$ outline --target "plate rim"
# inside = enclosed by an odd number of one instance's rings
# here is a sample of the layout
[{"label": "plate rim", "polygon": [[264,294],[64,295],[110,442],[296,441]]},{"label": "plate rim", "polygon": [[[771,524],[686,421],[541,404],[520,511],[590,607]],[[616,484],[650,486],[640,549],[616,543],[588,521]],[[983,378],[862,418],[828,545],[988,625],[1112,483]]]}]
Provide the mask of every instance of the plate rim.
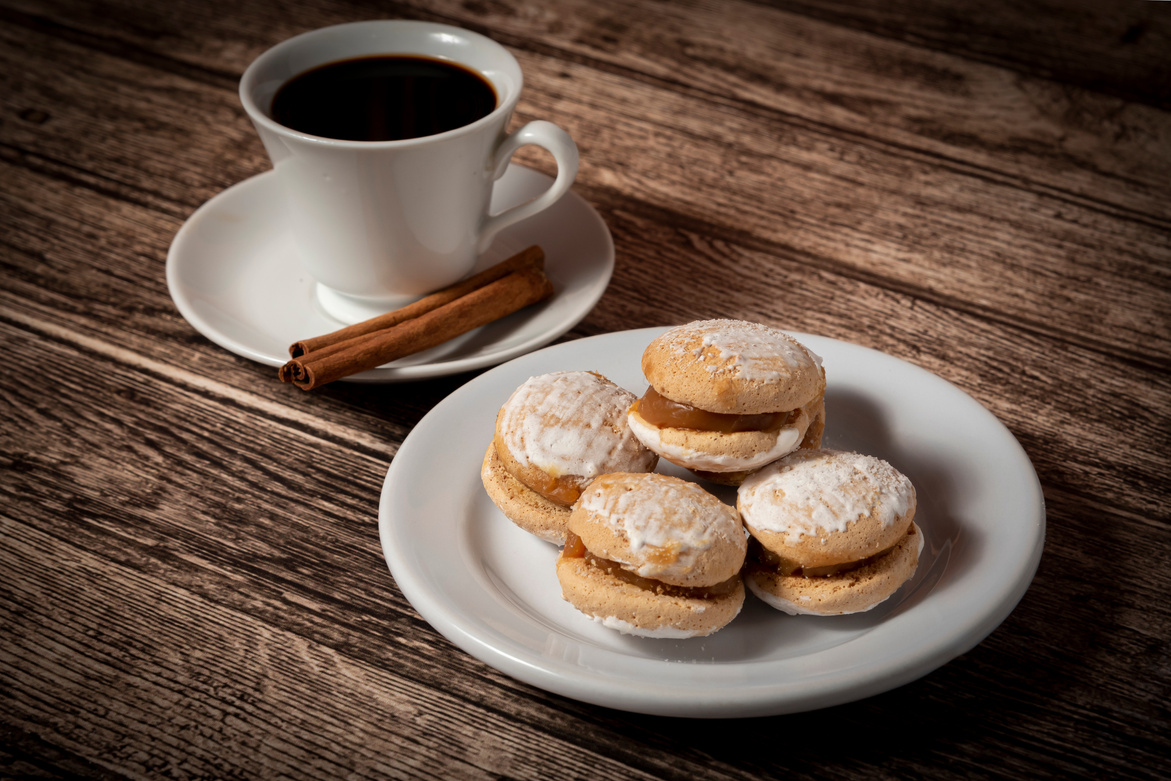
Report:
[{"label": "plate rim", "polygon": [[[978,619],[948,634],[940,634],[916,645],[915,653],[892,659],[863,675],[849,671],[825,675],[794,690],[791,681],[753,686],[753,696],[732,696],[722,690],[672,691],[663,686],[651,697],[633,687],[599,687],[597,678],[585,680],[583,674],[546,661],[534,660],[512,649],[503,649],[448,615],[448,610],[414,578],[408,562],[396,550],[390,512],[397,475],[407,468],[396,466],[405,450],[409,457],[413,440],[426,436],[428,417],[443,415],[466,394],[471,395],[523,361],[542,362],[546,355],[579,343],[623,337],[647,342],[670,325],[604,333],[544,348],[498,366],[457,389],[433,408],[406,437],[388,468],[379,501],[379,535],[384,557],[392,578],[419,615],[461,650],[515,679],[553,693],[592,704],[652,715],[716,718],[766,716],[828,707],[881,693],[920,678],[977,645],[1007,618],[1028,590],[1038,567],[1043,550],[1046,527],[1044,497],[1036,471],[1020,443],[996,416],[971,395],[941,377],[913,363],[869,347],[837,339],[785,330],[805,343],[825,341],[873,354],[877,360],[888,360],[941,384],[978,406],[996,426],[998,436],[1015,448],[1013,455],[1027,466],[1030,478],[1023,481],[1031,495],[1029,505],[1021,508],[1033,521],[1033,543],[1019,567],[1017,578],[977,615]],[[780,665],[781,660],[733,663],[737,666]],[[639,666],[645,660],[637,659],[629,663]],[[684,664],[659,661],[652,664]]]},{"label": "plate rim", "polygon": [[[383,366],[339,380],[357,384],[410,382],[446,376],[497,365],[547,345],[572,329],[592,311],[608,287],[615,268],[616,254],[612,233],[595,207],[571,187],[558,202],[567,201],[582,212],[582,220],[587,220],[602,241],[604,251],[595,263],[597,270],[576,307],[553,326],[505,349],[447,360],[398,366]],[[222,349],[266,366],[278,367],[285,362],[235,339],[215,327],[204,317],[180,278],[184,259],[192,254],[187,247],[210,217],[213,210],[234,198],[244,198],[244,192],[270,185],[276,171],[269,169],[232,184],[203,202],[188,216],[172,238],[165,261],[165,280],[172,301],[185,321],[197,332]],[[550,183],[554,180],[547,174],[513,161],[505,172],[523,171],[518,175],[540,177]],[[542,220],[541,212],[505,231],[523,232],[525,222]],[[556,293],[543,307],[556,307],[559,303]]]}]

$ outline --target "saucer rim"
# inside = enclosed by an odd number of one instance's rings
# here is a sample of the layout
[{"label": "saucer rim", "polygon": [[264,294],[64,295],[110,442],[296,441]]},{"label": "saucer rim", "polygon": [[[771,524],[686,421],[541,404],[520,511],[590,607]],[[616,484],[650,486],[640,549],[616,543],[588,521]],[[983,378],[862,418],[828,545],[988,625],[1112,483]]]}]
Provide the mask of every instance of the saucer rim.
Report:
[{"label": "saucer rim", "polygon": [[[572,188],[560,199],[574,201],[574,207],[582,211],[580,220],[592,222],[603,251],[589,261],[594,270],[585,289],[580,291],[576,307],[554,325],[504,349],[486,350],[462,357],[396,366],[391,363],[338,380],[356,384],[384,384],[431,379],[494,366],[546,346],[572,329],[590,313],[607,290],[614,271],[616,255],[613,237],[608,226],[595,208]],[[166,282],[172,302],[189,325],[214,344],[232,353],[267,366],[280,367],[286,359],[261,351],[222,332],[202,316],[190,292],[179,278],[184,259],[191,254],[185,247],[215,207],[242,196],[240,191],[262,187],[276,172],[270,169],[235,183],[215,194],[197,207],[178,229],[168,249],[165,267]],[[514,162],[509,165],[506,174],[521,170],[525,176],[533,176],[552,184],[553,177],[529,167]],[[506,229],[523,232],[525,227],[550,216],[547,210]],[[557,306],[565,291],[557,291],[541,307]]]}]

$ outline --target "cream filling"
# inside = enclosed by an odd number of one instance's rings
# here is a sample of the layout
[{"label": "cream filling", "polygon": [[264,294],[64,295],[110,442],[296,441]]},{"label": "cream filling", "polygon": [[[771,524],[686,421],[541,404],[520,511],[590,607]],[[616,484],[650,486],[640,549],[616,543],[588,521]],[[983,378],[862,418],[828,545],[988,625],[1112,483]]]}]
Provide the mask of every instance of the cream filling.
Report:
[{"label": "cream filling", "polygon": [[714,472],[731,472],[752,470],[770,463],[793,451],[800,441],[802,434],[797,428],[789,426],[779,429],[774,445],[768,450],[741,457],[697,451],[691,448],[664,443],[659,428],[648,423],[634,413],[628,413],[629,426],[634,435],[648,448],[674,464],[690,469]]}]

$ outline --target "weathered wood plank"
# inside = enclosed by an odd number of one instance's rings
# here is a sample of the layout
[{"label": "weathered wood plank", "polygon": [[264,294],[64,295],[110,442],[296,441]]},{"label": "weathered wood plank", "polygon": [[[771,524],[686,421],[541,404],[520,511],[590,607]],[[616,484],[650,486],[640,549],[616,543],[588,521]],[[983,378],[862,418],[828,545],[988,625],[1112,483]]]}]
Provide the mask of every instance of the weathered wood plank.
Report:
[{"label": "weathered wood plank", "polygon": [[[1037,329],[1072,332],[1162,364],[1171,359],[1170,232],[1148,224],[1119,219],[1072,204],[843,139],[836,140],[735,109],[694,106],[676,94],[575,65],[556,66],[548,60],[530,81],[537,87],[525,112],[557,117],[573,129],[585,151],[581,187],[614,190],[662,209],[665,220],[704,221],[708,229],[735,238],[747,232],[764,241],[822,258],[844,270],[908,290],[925,299],[1009,313]],[[164,153],[176,129],[162,130],[148,143],[128,142],[127,153],[86,163],[110,179],[153,186],[160,178],[170,196],[192,200],[186,181],[204,179],[199,191],[210,192],[223,182],[208,180],[198,159],[216,158],[241,144],[233,134],[203,146],[203,136],[191,140],[193,159],[185,162]],[[13,130],[12,144],[44,158],[62,161],[77,134],[96,132],[91,123],[99,111],[80,69],[75,93],[51,111],[58,124]],[[33,224],[36,216],[22,213],[30,202],[53,213],[61,210],[52,192],[12,193],[20,224]],[[234,97],[189,83],[188,87],[228,116]],[[162,91],[152,105],[179,123],[189,110]],[[74,45],[49,41],[44,46],[59,59]],[[558,97],[561,83],[573,85],[573,99]],[[36,236],[22,240],[35,247]]]},{"label": "weathered wood plank", "polygon": [[[1058,328],[1069,357],[1054,363],[1051,333],[1022,330],[1017,321],[987,316],[982,306],[960,308],[925,300],[914,291],[886,289],[882,280],[840,274],[840,267],[810,262],[804,254],[765,242],[749,246],[669,227],[650,217],[624,212],[622,199],[612,204],[600,202],[618,240],[619,264],[612,290],[582,327],[587,332],[678,322],[696,317],[723,316],[762,320],[869,345],[916,362],[959,385],[985,403],[1021,437],[1039,445],[1030,455],[1053,468],[1045,477],[1067,486],[1088,479],[1092,490],[1121,491],[1132,508],[1158,509],[1152,489],[1163,484],[1165,460],[1156,458],[1167,426],[1167,380],[1092,344],[1087,347],[1075,327]],[[169,304],[160,275],[166,220],[123,204],[131,223],[155,226],[143,233],[101,230],[108,214],[53,181],[16,176],[10,203],[21,220],[9,241],[18,252],[9,252],[11,307],[27,299],[26,319],[50,318],[68,330],[103,333],[124,347],[163,363],[185,368],[204,361],[211,372],[226,371],[258,396],[284,399],[300,414],[329,416],[339,427],[356,426],[370,437],[398,441],[431,405],[456,385],[460,378],[394,390],[392,401],[385,391],[344,387],[334,392],[368,410],[359,420],[328,407],[318,411],[311,398],[273,381],[271,369],[245,365],[194,335]],[[153,242],[128,254],[126,242]],[[1083,428],[1068,428],[1071,414],[1085,423]],[[712,269],[719,268],[721,284],[711,285]],[[39,213],[29,214],[27,204],[38,204]]]},{"label": "weathered wood plank", "polygon": [[[787,249],[824,259],[929,300],[964,303],[1014,316],[1040,330],[1062,322],[1086,337],[1108,332],[1127,343],[1125,350],[1166,361],[1170,341],[1171,232],[1159,227],[1122,220],[1035,193],[1025,192],[960,171],[924,164],[879,149],[828,138],[728,108],[700,104],[564,66],[581,88],[571,99],[542,100],[557,93],[551,84],[532,98],[533,116],[554,114],[573,127],[586,150],[583,179],[671,213],[670,222],[701,222],[705,233],[734,240],[743,232]],[[531,82],[543,81],[540,68]]]},{"label": "weathered wood plank", "polygon": [[[877,289],[863,280],[841,278],[805,263],[801,256],[779,256],[730,244],[713,244],[685,230],[673,230],[644,219],[612,213],[622,253],[613,289],[586,324],[593,331],[682,321],[693,317],[728,316],[767,321],[862,343],[914,361],[960,385],[986,404],[1025,441],[1047,480],[1063,485],[1087,484],[1087,490],[1121,491],[1135,510],[1159,512],[1157,486],[1165,486],[1166,460],[1155,457],[1167,425],[1168,382],[1120,360],[1101,365],[1101,355],[1072,343],[1062,364],[1051,361],[1052,341],[982,318],[924,303],[906,295]],[[325,409],[337,426],[365,429],[364,437],[396,441],[436,398],[431,390],[408,387],[394,391],[399,404],[387,405],[380,390],[345,390],[371,413],[355,419]],[[185,355],[175,356],[171,348],[153,343],[149,335],[182,327],[169,312],[161,325],[148,318],[135,328],[144,334],[131,345],[165,367],[190,365]],[[278,393],[314,419],[320,414],[305,394],[283,393],[267,373],[243,372],[259,399]],[[116,329],[124,325],[115,306],[107,315],[84,309],[58,323],[65,329]],[[704,305],[697,307],[692,289],[696,276],[714,265],[724,269],[728,284],[708,290]],[[47,279],[38,286],[21,283],[12,291],[35,301],[56,285]],[[227,360],[216,347],[205,345],[197,352],[207,355],[212,367]],[[132,308],[141,312],[166,311],[160,290],[149,305]],[[766,276],[779,280],[774,287],[761,287],[756,280]],[[43,306],[27,310],[22,317],[36,321]],[[1066,425],[1071,416],[1085,423],[1072,431]],[[660,293],[648,302],[642,292],[652,288]],[[87,288],[83,272],[72,283]]]},{"label": "weathered wood plank", "polygon": [[931,0],[844,2],[837,0],[791,0],[785,4],[786,10],[868,33],[1000,65],[1029,74],[1160,107],[1171,108],[1171,62],[1166,55],[1171,43],[1171,9],[1162,3],[1133,0],[1105,4],[1089,0],[1035,0],[996,4]]},{"label": "weathered wood plank", "polygon": [[202,339],[172,308],[161,272],[169,239],[195,205],[268,164],[234,94],[239,71],[262,49],[297,32],[373,13],[346,0],[276,10],[266,5],[0,0],[0,341],[17,372],[5,372],[0,412],[0,774],[40,777],[474,777],[761,778],[1171,776],[1168,650],[1171,579],[1171,415],[1171,118],[1165,98],[1167,3],[1112,7],[1027,1],[1012,8],[935,1],[653,4],[653,24],[626,2],[571,0],[546,5],[447,0],[382,5],[377,13],[452,21],[491,34],[517,52],[529,78],[520,118],[549,117],[570,128],[585,154],[578,190],[598,206],[614,234],[619,259],[612,287],[575,335],[718,316],[759,320],[867,345],[914,362],[953,382],[990,408],[1021,441],[1041,476],[1050,524],[1040,571],[1020,606],[986,642],[923,679],[876,698],[798,717],[711,723],[649,718],[571,702],[522,685],[458,652],[415,614],[385,571],[374,522],[381,475],[410,427],[465,376],[389,388],[340,384],[306,395]]},{"label": "weathered wood plank", "polygon": [[[978,12],[967,6],[917,17],[913,2],[843,11],[834,4],[797,3],[795,11],[746,2],[655,6],[654,24],[634,23],[628,4],[619,0],[566,0],[530,14],[509,5],[446,1],[388,5],[385,16],[443,20],[488,32],[512,47],[614,72],[718,104],[733,104],[742,110],[779,114],[785,121],[965,167],[980,175],[1010,179],[1014,185],[1169,219],[1165,184],[1171,176],[1171,131],[1167,112],[1049,80],[1052,71],[1042,66],[1038,78],[975,62],[947,51],[947,46],[969,34],[976,40],[1001,24],[1047,30],[1034,48],[1044,48],[1056,28],[1063,31],[1061,55],[1078,71],[1110,73],[1131,87],[1158,89],[1168,68],[1160,44],[1171,24],[1156,2],[1114,10],[1078,8],[1097,28],[1071,35],[1078,22],[1061,7]],[[369,13],[327,8],[304,9],[299,25],[255,7],[205,13],[194,26],[180,3],[144,10],[126,1],[80,13],[71,3],[7,0],[15,21],[39,26],[94,46],[176,58],[176,66],[238,73],[265,47],[304,30],[366,17]],[[928,50],[914,32],[909,43],[841,27],[840,22],[874,22],[884,30],[933,25],[939,51]],[[1108,36],[1121,26],[1143,30],[1142,46],[1116,45]],[[1017,35],[999,39],[1021,53]],[[1067,49],[1084,42],[1084,56]]]},{"label": "weathered wood plank", "polygon": [[270,166],[248,120],[226,86],[214,87],[116,56],[93,51],[68,40],[41,33],[30,34],[16,26],[0,25],[0,86],[0,107],[10,119],[0,126],[0,155],[31,168],[50,171],[62,180],[80,182],[102,195],[145,205],[163,213],[184,217],[193,207],[220,190]]},{"label": "weathered wood plank", "polygon": [[598,69],[613,68],[633,78],[651,78],[673,90],[716,105],[729,104],[749,113],[777,114],[787,123],[811,123],[807,129],[932,158],[933,162],[960,166],[979,176],[1005,177],[1024,189],[1052,188],[1060,193],[1168,219],[1164,194],[1171,167],[1166,151],[1171,140],[1167,113],[965,60],[946,53],[933,52],[790,14],[779,8],[737,3],[684,7],[668,4],[656,8],[655,24],[634,24],[623,2],[582,2],[543,16],[510,14],[503,6],[483,19],[461,10],[457,3],[425,6],[463,23],[486,24],[495,32],[515,35],[516,45],[542,52],[553,46],[553,56],[577,55]]},{"label": "weathered wood plank", "polygon": [[4,778],[50,781],[57,779],[68,781],[72,779],[93,779],[97,781],[123,781],[127,776],[104,768],[99,765],[76,756],[30,734],[0,723],[0,773]]},{"label": "weathered wood plank", "polygon": [[[448,744],[484,746],[459,731],[489,729],[513,748],[530,729],[564,742],[571,773],[583,749],[603,754],[620,744],[618,776],[635,768],[658,777],[746,777],[793,763],[812,775],[831,749],[807,724],[851,723],[861,730],[889,708],[911,708],[907,698],[921,698],[935,714],[954,712],[953,686],[975,675],[998,700],[1002,723],[982,722],[979,741],[963,742],[958,761],[955,735],[938,733],[897,763],[908,770],[948,756],[970,769],[1035,770],[1038,751],[1062,766],[1109,767],[1121,757],[1155,752],[1158,738],[1141,729],[1133,696],[1106,713],[1081,709],[1079,701],[1101,684],[1124,689],[1145,644],[1145,664],[1157,673],[1159,638],[1171,623],[1167,611],[1142,618],[1145,606],[1168,586],[1164,557],[1171,528],[1146,529],[1124,522],[1117,505],[1075,492],[1049,491],[1051,532],[1040,578],[1015,621],[974,653],[976,669],[961,661],[906,691],[796,720],[762,720],[747,727],[762,736],[775,729],[792,729],[818,745],[817,759],[778,757],[772,749],[731,752],[717,747],[746,728],[705,725],[706,744],[689,725],[680,729],[696,739],[691,750],[656,738],[663,722],[568,703],[518,686],[451,648],[415,619],[385,574],[369,514],[383,463],[336,442],[319,442],[315,432],[250,410],[223,409],[218,401],[55,339],[9,330],[3,341],[39,380],[3,405],[7,468],[1,572],[28,574],[3,586],[17,638],[33,637],[12,663],[22,690],[56,690],[63,699],[22,716],[21,729],[43,733],[83,756],[112,756],[119,767],[136,767],[125,734],[145,742],[158,773],[176,759],[170,747],[190,739],[232,748],[213,757],[200,742],[185,760],[218,775],[236,771],[234,751],[270,773],[277,761],[247,737],[281,727],[294,753],[320,744],[303,734],[319,715],[304,704],[328,696],[325,736],[347,746],[332,730],[359,719],[346,739],[362,740],[362,752],[309,757],[305,773],[351,768],[344,761],[376,763],[380,741],[412,741],[415,733],[400,710],[408,707],[431,740],[419,759],[444,769]],[[1032,722],[1041,692],[1051,725],[1086,734],[1086,744],[1066,757],[1054,733],[1014,738],[1014,718]],[[1093,655],[1063,661],[1058,677],[1035,679],[1038,652],[1056,655],[1087,641],[1081,628],[1096,625]],[[1094,726],[1113,719],[1126,726],[1126,739],[1093,735]],[[201,685],[168,696],[168,681],[192,678]],[[63,724],[39,722],[64,709],[73,715]],[[583,717],[600,722],[587,736],[575,725]],[[307,501],[296,506],[284,500],[293,486]],[[311,471],[304,468],[307,445],[317,453]],[[1134,566],[1119,574],[1110,564],[1122,559]],[[987,759],[989,738],[1004,755]],[[1099,588],[1109,573],[1115,588]],[[115,453],[100,445],[121,442]],[[503,772],[489,762],[483,772]]]},{"label": "weathered wood plank", "polygon": [[[186,608],[173,611],[176,623],[225,624],[233,634],[236,614],[264,624],[266,633],[290,633],[403,680],[398,688],[417,688],[418,725],[435,745],[424,752],[441,764],[452,742],[494,762],[513,761],[496,740],[451,735],[441,723],[463,719],[461,706],[487,709],[492,715],[467,716],[477,729],[525,735],[542,760],[525,759],[516,775],[556,773],[572,777],[610,766],[591,757],[592,750],[626,739],[603,719],[582,747],[579,719],[595,710],[526,688],[455,651],[418,620],[396,592],[378,552],[373,516],[383,462],[353,454],[344,444],[316,442],[316,433],[291,423],[283,431],[262,415],[235,410],[225,417],[219,400],[205,400],[181,385],[145,375],[136,367],[104,366],[102,359],[48,338],[35,346],[46,363],[29,369],[71,400],[34,394],[4,431],[17,440],[4,442],[14,480],[2,487],[9,515],[106,561],[95,569],[123,571],[114,584],[134,604],[134,582],[145,581],[142,602],[153,606],[158,592],[181,591]],[[616,777],[661,777],[679,757],[635,752],[611,768]],[[304,672],[283,668],[272,673],[300,687],[329,686],[329,671]],[[273,722],[236,714],[242,734],[267,734]],[[102,619],[119,627],[143,625],[142,617],[112,611]],[[330,690],[308,696],[333,696],[366,714],[366,700]],[[89,381],[57,376],[96,359]],[[307,443],[333,449],[307,466],[301,446]],[[121,442],[115,459],[94,451],[93,440]],[[180,411],[173,427],[157,423],[166,409]],[[166,738],[161,728],[136,735],[149,743]],[[34,613],[28,616],[33,628],[56,623]],[[95,732],[91,722],[69,723],[84,736]],[[150,710],[131,696],[126,711]],[[109,654],[121,654],[122,638],[110,641]],[[575,744],[555,749],[552,759],[542,754],[562,740]],[[550,732],[563,736],[554,741],[529,739]],[[22,562],[2,570],[34,572]],[[91,682],[96,672],[84,667],[78,674]],[[223,671],[206,673],[209,684],[219,681]],[[442,703],[430,698],[430,691],[446,692]],[[501,718],[511,726],[500,731],[491,724]],[[294,487],[301,501],[294,504],[286,498]],[[246,633],[242,648],[256,645]],[[150,667],[147,658],[132,666]],[[213,775],[226,771],[211,764]],[[88,602],[76,609],[91,612]]]},{"label": "weathered wood plank", "polygon": [[83,756],[94,756],[102,766],[139,777],[190,776],[229,778],[290,777],[415,778],[457,777],[480,778],[540,778],[553,769],[559,777],[586,778],[599,771],[630,779],[647,776],[549,737],[537,744],[504,713],[473,706],[433,685],[423,686],[397,675],[393,650],[377,668],[348,658],[346,654],[190,594],[151,574],[118,568],[91,552],[4,515],[0,517],[4,567],[0,569],[0,621],[10,629],[3,650],[4,670],[12,695],[5,718]]}]

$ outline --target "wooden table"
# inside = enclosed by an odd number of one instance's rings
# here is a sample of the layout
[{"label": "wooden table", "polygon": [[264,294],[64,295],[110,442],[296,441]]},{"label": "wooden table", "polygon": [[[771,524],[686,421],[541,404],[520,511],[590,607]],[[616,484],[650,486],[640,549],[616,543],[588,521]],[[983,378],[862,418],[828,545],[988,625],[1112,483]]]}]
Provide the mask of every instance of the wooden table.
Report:
[{"label": "wooden table", "polygon": [[[126,778],[620,777],[645,778],[1167,777],[1171,772],[1171,447],[1171,53],[1171,2],[794,1],[789,3],[560,0],[556,2],[280,3],[5,0],[0,4],[0,328],[5,346],[0,403],[0,776]],[[387,571],[376,530],[380,485],[400,443],[428,411],[472,374],[391,386],[337,383],[308,394],[277,381],[274,370],[217,347],[181,317],[169,295],[163,267],[174,234],[201,203],[270,166],[235,93],[243,68],[264,49],[303,30],[374,16],[450,22],[493,36],[518,56],[528,80],[517,119],[552,118],[577,139],[583,159],[575,190],[601,213],[616,241],[616,272],[601,302],[565,339],[711,317],[750,319],[871,347],[928,369],[974,397],[1002,421],[1026,450],[1042,482],[1049,526],[1039,571],[1016,611],[980,645],[914,683],[859,702],[801,714],[752,719],[690,720],[638,715],[572,701],[517,682],[457,649],[416,614]],[[548,172],[548,159],[526,151],[520,161]]]}]

